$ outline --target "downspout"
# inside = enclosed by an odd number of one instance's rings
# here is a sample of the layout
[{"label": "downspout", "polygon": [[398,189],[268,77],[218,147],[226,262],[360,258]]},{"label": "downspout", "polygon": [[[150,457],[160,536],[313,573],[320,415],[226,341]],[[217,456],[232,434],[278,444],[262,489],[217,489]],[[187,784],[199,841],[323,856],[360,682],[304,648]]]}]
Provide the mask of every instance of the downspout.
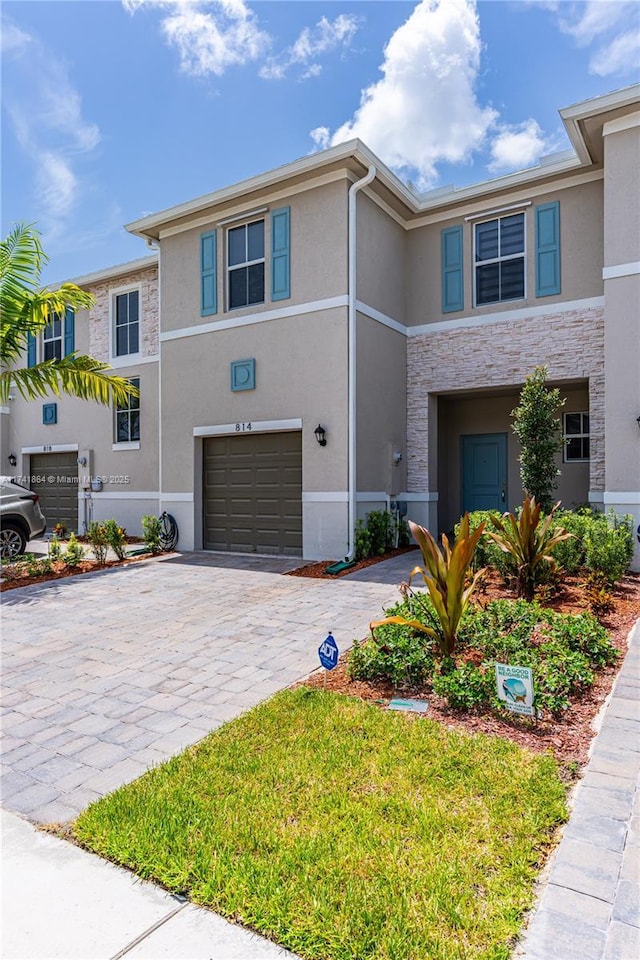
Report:
[{"label": "downspout", "polygon": [[376,168],[371,164],[365,177],[353,183],[349,190],[348,205],[348,555],[345,559],[350,562],[354,559],[355,549],[356,481],[356,267],[356,196],[359,191],[373,181],[376,175]]},{"label": "downspout", "polygon": [[147,236],[146,241],[147,247],[151,250],[157,249],[158,257],[158,277],[157,281],[158,297],[157,305],[158,315],[158,494],[159,498],[158,503],[158,513],[162,514],[163,509],[162,500],[162,465],[163,458],[162,435],[162,378],[161,335],[162,328],[161,317],[161,248],[160,241]]}]

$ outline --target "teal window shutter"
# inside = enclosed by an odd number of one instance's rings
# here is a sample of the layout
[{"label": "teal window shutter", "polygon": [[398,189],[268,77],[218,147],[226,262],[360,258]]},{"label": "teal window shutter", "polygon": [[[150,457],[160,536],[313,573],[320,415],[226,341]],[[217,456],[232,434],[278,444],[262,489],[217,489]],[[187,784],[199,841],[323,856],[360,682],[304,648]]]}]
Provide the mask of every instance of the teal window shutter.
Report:
[{"label": "teal window shutter", "polygon": [[201,316],[214,315],[217,311],[217,241],[216,230],[201,234]]},{"label": "teal window shutter", "polygon": [[75,349],[75,317],[74,310],[68,307],[65,309],[64,326],[64,357],[74,353]]},{"label": "teal window shutter", "polygon": [[27,366],[31,367],[35,366],[37,361],[36,352],[36,338],[33,334],[27,333]]},{"label": "teal window shutter", "polygon": [[560,203],[556,201],[535,207],[536,278],[536,297],[542,297],[560,294],[561,290],[560,261]]},{"label": "teal window shutter", "polygon": [[441,234],[442,298],[442,309],[443,313],[458,311],[464,309],[463,245],[463,230],[462,225],[442,229]]},{"label": "teal window shutter", "polygon": [[271,219],[272,263],[272,285],[271,300],[276,301],[290,298],[290,208],[286,207],[273,211]]}]

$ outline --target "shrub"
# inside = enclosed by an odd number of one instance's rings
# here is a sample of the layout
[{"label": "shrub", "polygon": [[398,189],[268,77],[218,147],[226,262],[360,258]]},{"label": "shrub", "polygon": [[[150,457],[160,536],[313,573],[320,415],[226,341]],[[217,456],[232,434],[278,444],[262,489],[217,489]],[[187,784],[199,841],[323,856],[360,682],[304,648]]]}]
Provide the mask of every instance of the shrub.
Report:
[{"label": "shrub", "polygon": [[415,568],[412,574],[420,573],[428,592],[429,605],[425,594],[412,592],[410,584],[406,586],[407,604],[411,613],[410,618],[395,616],[370,624],[372,629],[387,623],[406,625],[425,633],[438,641],[440,655],[444,658],[450,658],[454,653],[459,623],[467,607],[480,573],[468,577],[474,551],[484,529],[481,524],[473,533],[469,533],[469,519],[466,513],[461,522],[459,531],[451,548],[447,536],[442,534],[442,550],[427,529],[413,522],[409,523],[411,532],[421,551],[424,566]]},{"label": "shrub", "polygon": [[[497,570],[505,582],[516,576],[517,570],[515,562],[509,554],[504,553],[496,543],[491,539],[487,530],[494,512],[477,510],[469,514],[469,524],[470,532],[474,532],[483,523],[484,530],[474,553],[471,566],[474,573],[483,568],[489,566]],[[455,536],[459,534],[461,520],[454,527]]]},{"label": "shrub", "polygon": [[61,559],[62,547],[60,541],[55,533],[54,533],[48,545],[48,551],[47,549],[48,557],[53,561]]},{"label": "shrub", "polygon": [[489,532],[489,536],[494,540],[503,551],[511,556],[515,562],[517,569],[518,595],[532,601],[536,587],[548,577],[549,570],[553,571],[556,565],[551,553],[557,544],[571,537],[567,531],[553,525],[554,516],[558,503],[541,522],[541,506],[533,496],[525,495],[519,517],[514,513],[504,514],[502,518],[492,516],[491,521],[498,532]]},{"label": "shrub", "polygon": [[[408,686],[425,683],[433,672],[434,664],[433,639],[417,631],[394,623],[377,628],[377,632],[362,643],[355,642],[347,657],[347,671],[350,679],[367,681],[386,680],[397,686]],[[387,611],[391,615],[409,617],[410,613],[406,603],[402,603]]]},{"label": "shrub", "polygon": [[585,563],[586,555],[585,539],[588,530],[597,520],[598,515],[593,513],[590,508],[581,508],[577,511],[559,510],[556,514],[556,520],[563,528],[574,536],[560,543],[554,548],[554,558],[559,567],[569,574],[576,574]]},{"label": "shrub", "polygon": [[109,547],[114,551],[118,560],[123,560],[126,555],[127,536],[126,531],[123,527],[119,525],[115,519],[108,519],[104,524],[105,538]]},{"label": "shrub", "polygon": [[28,576],[33,578],[50,574],[52,572],[53,568],[52,560],[48,557],[44,557],[38,558],[34,557],[26,561]]},{"label": "shrub", "polygon": [[84,556],[84,550],[80,543],[78,543],[75,533],[72,532],[67,543],[66,548],[62,554],[62,559],[68,567],[73,568],[77,566]]},{"label": "shrub", "polygon": [[161,538],[162,528],[162,523],[159,517],[152,515],[146,515],[141,518],[141,522],[143,533],[143,540],[148,551],[153,554],[157,554],[162,552]]},{"label": "shrub", "polygon": [[593,572],[602,574],[611,586],[615,585],[627,571],[634,553],[633,534],[633,518],[629,515],[617,517],[611,510],[608,516],[598,515],[598,520],[588,528],[585,537],[585,565]]},{"label": "shrub", "polygon": [[564,445],[561,424],[555,413],[564,405],[558,389],[552,389],[546,386],[547,367],[537,366],[527,378],[521,392],[518,406],[510,414],[514,418],[513,429],[521,443],[520,474],[523,488],[540,503],[545,512],[551,510],[559,472],[556,463],[556,455],[562,451]]},{"label": "shrub", "polygon": [[359,560],[382,555],[397,546],[407,546],[411,542],[407,523],[394,512],[383,511],[372,511],[367,515],[366,520],[359,519],[356,524],[355,541],[355,559]]},{"label": "shrub", "polygon": [[97,521],[92,521],[89,525],[87,531],[87,537],[88,541],[91,546],[94,556],[98,564],[103,565],[106,561],[108,547],[108,543],[106,529],[104,523]]},{"label": "shrub", "polygon": [[445,698],[450,706],[456,709],[470,710],[490,704],[496,698],[495,674],[493,670],[485,667],[479,667],[469,663],[465,663],[448,673],[436,674],[433,678],[433,689],[435,693]]}]

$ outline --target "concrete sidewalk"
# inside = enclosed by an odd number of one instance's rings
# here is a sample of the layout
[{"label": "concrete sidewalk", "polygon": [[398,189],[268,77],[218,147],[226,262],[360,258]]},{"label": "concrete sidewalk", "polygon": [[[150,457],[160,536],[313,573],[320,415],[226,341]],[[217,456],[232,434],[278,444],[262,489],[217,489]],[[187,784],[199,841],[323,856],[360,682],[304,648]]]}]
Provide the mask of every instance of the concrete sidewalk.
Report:
[{"label": "concrete sidewalk", "polygon": [[144,960],[295,960],[295,955],[210,912],[173,896],[94,855],[51,835],[37,831],[33,826],[15,815],[3,811],[1,823],[2,839],[2,933],[0,939],[2,960]]},{"label": "concrete sidewalk", "polygon": [[639,960],[640,949],[640,624],[638,620],[631,634],[630,646],[603,716],[586,771],[576,790],[570,819],[564,830],[563,839],[553,855],[539,901],[530,921],[526,935],[515,955],[519,960]]}]

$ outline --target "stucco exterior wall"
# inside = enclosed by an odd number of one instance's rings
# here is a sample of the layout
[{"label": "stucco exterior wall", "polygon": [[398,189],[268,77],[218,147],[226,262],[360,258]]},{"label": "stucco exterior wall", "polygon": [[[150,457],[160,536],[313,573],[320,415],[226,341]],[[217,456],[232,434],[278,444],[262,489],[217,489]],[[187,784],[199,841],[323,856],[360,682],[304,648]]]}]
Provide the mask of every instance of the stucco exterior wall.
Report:
[{"label": "stucco exterior wall", "polygon": [[[356,406],[357,436],[357,490],[362,491],[396,494],[406,487],[406,337],[358,313],[357,332],[357,402]],[[399,464],[394,464],[392,455],[398,451],[403,457]],[[380,509],[378,505],[369,509]]]},{"label": "stucco exterior wall", "polygon": [[[226,227],[219,227],[217,231],[217,314],[201,317],[200,283],[200,240],[202,233],[213,230],[223,214],[213,214],[209,224],[162,239],[162,316],[163,332],[275,310],[346,294],[347,290],[347,180],[332,183],[271,203],[269,211],[254,218],[265,217],[265,302],[228,311],[226,305]],[[290,206],[290,238],[291,260],[290,298],[273,302],[270,298],[270,259],[271,253],[270,212],[282,206]],[[244,221],[239,220],[228,226],[237,226]]]},{"label": "stucco exterior wall", "polygon": [[[412,326],[437,322],[465,316],[477,316],[558,302],[602,296],[603,232],[603,188],[601,179],[567,189],[552,191],[532,199],[531,206],[519,208],[525,211],[525,250],[526,268],[525,299],[477,307],[473,306],[473,227],[482,217],[467,222],[463,221],[467,209],[461,210],[458,217],[410,230],[407,239],[407,267],[406,324]],[[535,206],[558,200],[560,204],[561,244],[561,292],[558,296],[537,298],[535,294]],[[441,288],[441,230],[459,224],[463,224],[464,307],[462,311],[443,314]],[[499,202],[487,207],[487,211],[509,206],[510,198],[506,194]]]},{"label": "stucco exterior wall", "polygon": [[[608,276],[605,282],[605,370],[607,402],[606,407],[606,479],[604,501],[606,507],[612,507],[620,514],[631,514],[634,518],[634,530],[640,528],[640,433],[636,419],[640,414],[640,164],[640,113],[628,121],[633,124],[627,129],[605,128],[605,266]],[[640,571],[640,544],[637,539],[633,568]]]},{"label": "stucco exterior wall", "polygon": [[362,302],[401,323],[405,323],[407,282],[406,273],[406,257],[407,235],[404,229],[361,191],[357,195],[357,299]]},{"label": "stucco exterior wall", "polygon": [[435,491],[438,479],[433,470],[433,456],[429,456],[435,441],[430,435],[429,395],[504,388],[508,386],[520,387],[535,365],[547,365],[550,383],[588,381],[591,442],[589,489],[596,492],[604,490],[604,325],[602,308],[592,308],[549,315],[470,328],[461,328],[410,337],[407,346],[407,384],[408,492]]}]

